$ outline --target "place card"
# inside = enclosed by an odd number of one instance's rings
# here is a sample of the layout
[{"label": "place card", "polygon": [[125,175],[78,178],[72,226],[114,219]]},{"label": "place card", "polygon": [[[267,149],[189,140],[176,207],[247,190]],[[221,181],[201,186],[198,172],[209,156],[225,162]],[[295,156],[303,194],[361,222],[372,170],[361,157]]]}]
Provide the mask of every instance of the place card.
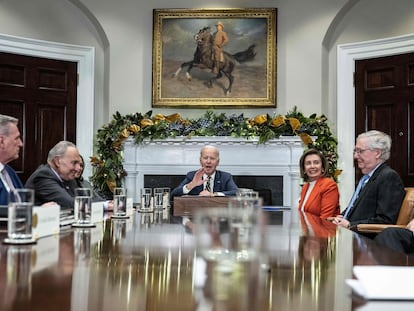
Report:
[{"label": "place card", "polygon": [[133,206],[133,199],[130,197],[127,198],[126,207],[126,215],[132,215],[134,213]]},{"label": "place card", "polygon": [[60,206],[56,204],[56,205],[41,206],[37,206],[33,207],[32,227],[33,231],[33,238],[36,240],[43,237],[50,235],[57,234],[60,232]]},{"label": "place card", "polygon": [[104,202],[102,201],[98,201],[100,202],[92,202],[91,213],[91,222],[94,224],[98,223],[103,222],[104,218]]}]

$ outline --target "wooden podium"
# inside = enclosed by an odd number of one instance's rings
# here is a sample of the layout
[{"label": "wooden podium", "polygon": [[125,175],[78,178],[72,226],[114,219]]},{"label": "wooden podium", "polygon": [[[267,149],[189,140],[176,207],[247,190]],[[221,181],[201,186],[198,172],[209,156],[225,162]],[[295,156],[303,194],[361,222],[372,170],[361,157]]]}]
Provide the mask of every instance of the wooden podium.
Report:
[{"label": "wooden podium", "polygon": [[230,197],[226,196],[194,196],[188,195],[186,196],[174,197],[173,206],[173,216],[192,216],[195,209],[202,207],[227,207],[228,203]]}]

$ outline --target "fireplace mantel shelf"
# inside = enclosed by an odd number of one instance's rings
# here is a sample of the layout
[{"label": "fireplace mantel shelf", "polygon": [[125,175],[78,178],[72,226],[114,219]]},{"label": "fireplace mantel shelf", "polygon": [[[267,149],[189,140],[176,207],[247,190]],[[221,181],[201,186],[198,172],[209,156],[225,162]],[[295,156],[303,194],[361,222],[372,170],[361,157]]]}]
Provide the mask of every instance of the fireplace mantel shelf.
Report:
[{"label": "fireplace mantel shelf", "polygon": [[297,201],[299,190],[299,159],[303,152],[304,146],[300,138],[296,136],[285,136],[259,144],[259,138],[238,138],[223,136],[179,137],[158,140],[146,140],[139,144],[135,144],[132,138],[127,139],[124,145],[124,168],[128,174],[125,183],[129,194],[135,202],[139,202],[140,189],[144,187],[144,175],[185,175],[188,171],[199,169],[200,148],[205,145],[216,145],[220,151],[220,170],[227,171],[234,175],[261,176],[283,176],[283,207],[290,207]]},{"label": "fireplace mantel shelf", "polygon": [[[244,138],[240,137],[222,136],[195,136],[191,137],[183,136],[173,137],[163,139],[145,140],[139,145],[173,145],[177,144],[182,145],[194,144],[199,145],[205,145],[206,143],[210,143],[216,145],[224,145],[228,144],[232,145],[236,144],[243,145],[257,145],[290,144],[298,144],[302,147],[302,142],[300,138],[296,136],[282,136],[277,139],[272,139],[264,143],[259,143],[259,138],[257,137]],[[132,139],[129,139],[129,143],[133,143]]]}]

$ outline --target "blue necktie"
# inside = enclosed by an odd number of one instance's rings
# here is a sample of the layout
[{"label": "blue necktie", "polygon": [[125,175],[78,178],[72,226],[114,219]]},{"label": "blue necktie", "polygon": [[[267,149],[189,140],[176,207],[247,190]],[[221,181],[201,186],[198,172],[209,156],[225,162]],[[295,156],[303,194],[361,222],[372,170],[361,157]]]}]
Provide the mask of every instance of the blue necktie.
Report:
[{"label": "blue necktie", "polygon": [[348,206],[345,212],[344,217],[346,219],[353,207],[354,203],[358,197],[359,194],[361,190],[365,184],[368,179],[369,179],[369,175],[364,175],[360,180]]}]

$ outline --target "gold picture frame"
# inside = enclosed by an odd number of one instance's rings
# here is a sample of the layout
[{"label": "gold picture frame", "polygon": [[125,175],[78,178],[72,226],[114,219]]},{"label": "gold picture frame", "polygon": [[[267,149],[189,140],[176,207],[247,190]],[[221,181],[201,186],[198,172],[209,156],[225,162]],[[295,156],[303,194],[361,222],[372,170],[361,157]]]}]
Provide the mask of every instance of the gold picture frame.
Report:
[{"label": "gold picture frame", "polygon": [[[152,107],[210,108],[229,107],[276,107],[277,65],[277,8],[250,8],[248,9],[153,9],[153,46]],[[221,56],[220,70],[218,74],[212,72],[211,49],[211,39],[207,36],[214,36],[216,26],[218,22],[222,22],[229,41],[224,47],[224,52]]]}]

